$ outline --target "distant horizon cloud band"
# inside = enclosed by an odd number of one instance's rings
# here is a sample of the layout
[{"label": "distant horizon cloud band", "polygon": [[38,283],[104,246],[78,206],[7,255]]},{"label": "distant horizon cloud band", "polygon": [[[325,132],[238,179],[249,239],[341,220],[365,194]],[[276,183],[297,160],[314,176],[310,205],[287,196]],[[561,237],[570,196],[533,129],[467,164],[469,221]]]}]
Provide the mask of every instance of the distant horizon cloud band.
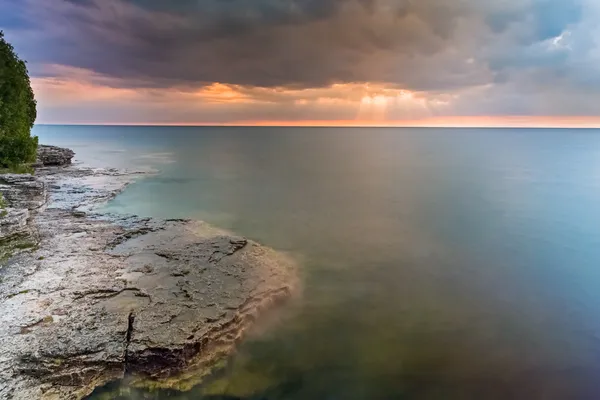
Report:
[{"label": "distant horizon cloud band", "polygon": [[176,2],[145,0],[5,0],[0,3],[0,28],[27,64],[38,103],[38,123],[49,124],[363,126],[449,126],[600,127],[600,2],[595,0],[326,0],[180,0]]}]

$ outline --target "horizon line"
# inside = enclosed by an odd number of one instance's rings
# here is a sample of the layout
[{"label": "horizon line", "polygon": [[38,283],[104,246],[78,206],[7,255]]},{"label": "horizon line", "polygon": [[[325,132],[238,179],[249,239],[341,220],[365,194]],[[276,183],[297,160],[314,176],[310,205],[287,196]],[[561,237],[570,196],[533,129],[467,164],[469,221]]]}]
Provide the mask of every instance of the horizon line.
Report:
[{"label": "horizon line", "polygon": [[388,128],[411,129],[576,129],[587,130],[600,129],[600,124],[596,125],[446,125],[357,125],[310,125],[300,124],[296,125],[286,124],[180,124],[158,123],[154,124],[146,123],[37,123],[33,126],[72,126],[105,127],[160,127],[219,128],[314,128],[378,128],[383,129]]},{"label": "horizon line", "polygon": [[153,126],[164,127],[307,127],[324,128],[328,127],[363,128],[492,128],[531,128],[550,129],[554,128],[577,129],[600,129],[600,116],[548,116],[544,117],[536,116],[471,116],[467,117],[451,116],[449,117],[432,117],[420,119],[388,121],[384,122],[359,120],[329,120],[281,121],[269,121],[259,120],[255,121],[243,120],[235,122],[109,122],[51,122],[47,123],[41,122],[35,125],[72,126],[132,126],[149,127]]}]

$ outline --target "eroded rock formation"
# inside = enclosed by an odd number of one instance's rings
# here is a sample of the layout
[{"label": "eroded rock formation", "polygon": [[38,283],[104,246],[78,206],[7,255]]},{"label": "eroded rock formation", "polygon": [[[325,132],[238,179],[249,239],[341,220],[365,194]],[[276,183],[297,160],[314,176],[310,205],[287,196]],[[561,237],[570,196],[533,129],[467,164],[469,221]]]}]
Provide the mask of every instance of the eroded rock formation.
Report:
[{"label": "eroded rock formation", "polygon": [[36,246],[8,258],[0,269],[0,399],[80,399],[98,386],[130,374],[140,380],[150,379],[157,385],[170,386],[182,381],[195,382],[217,362],[233,352],[235,345],[263,312],[288,298],[296,286],[294,264],[285,256],[246,239],[228,233],[201,222],[176,220],[165,221],[93,214],[92,205],[112,197],[134,178],[135,174],[113,171],[86,170],[69,167],[58,172],[52,169],[39,171],[37,179],[49,188],[50,200],[47,206],[32,213],[28,226],[36,233]]},{"label": "eroded rock formation", "polygon": [[75,154],[72,150],[64,148],[53,146],[43,145],[39,145],[37,155],[37,166],[63,166],[70,165],[73,158]]}]

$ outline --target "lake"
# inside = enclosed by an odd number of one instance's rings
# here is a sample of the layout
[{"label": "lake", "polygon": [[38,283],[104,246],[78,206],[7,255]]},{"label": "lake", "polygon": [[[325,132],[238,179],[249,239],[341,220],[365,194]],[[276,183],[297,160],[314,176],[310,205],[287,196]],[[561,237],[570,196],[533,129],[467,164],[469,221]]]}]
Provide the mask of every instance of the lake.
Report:
[{"label": "lake", "polygon": [[133,390],[125,381],[97,391],[92,399],[350,399],[600,399],[600,145],[600,130],[518,129],[464,129],[191,127],[38,126],[33,129],[42,143],[69,147],[77,151],[77,158],[87,165],[156,170],[156,174],[139,180],[104,207],[103,211],[156,217],[201,219],[295,256],[300,262],[304,293],[258,333],[244,342],[227,367],[214,380],[189,392]]}]

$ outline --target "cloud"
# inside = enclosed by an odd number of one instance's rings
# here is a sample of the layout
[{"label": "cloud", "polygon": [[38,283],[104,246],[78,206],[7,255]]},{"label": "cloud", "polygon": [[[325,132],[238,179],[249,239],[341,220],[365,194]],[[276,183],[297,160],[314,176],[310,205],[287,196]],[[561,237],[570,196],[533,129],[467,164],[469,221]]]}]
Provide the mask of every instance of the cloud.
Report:
[{"label": "cloud", "polygon": [[294,89],[254,87],[230,84],[213,83],[209,85],[167,90],[160,88],[129,88],[121,84],[119,79],[104,76],[89,70],[52,64],[45,69],[48,76],[33,78],[32,83],[39,102],[47,105],[40,113],[40,123],[63,121],[74,122],[100,122],[97,116],[110,117],[111,122],[130,123],[148,122],[161,123],[173,123],[184,121],[199,123],[229,123],[302,120],[325,121],[358,120],[365,122],[376,122],[390,118],[419,118],[435,113],[436,109],[447,105],[448,96],[432,96],[427,94],[391,88],[382,85],[361,83],[349,84],[335,84],[327,87]]},{"label": "cloud", "polygon": [[[424,106],[394,102],[384,116],[391,118],[414,115],[593,115],[600,112],[600,6],[596,0],[207,0],[53,0],[4,0],[0,6],[0,24],[21,54],[28,59],[31,72],[39,79],[50,79],[142,93],[138,100],[150,108],[162,90],[182,100],[188,93],[207,93],[200,103],[231,107],[234,101],[239,102],[230,118],[245,119],[256,113],[271,118],[309,118],[308,112],[320,115],[325,99],[345,99],[354,106],[339,102],[325,107],[335,118],[348,116],[361,104],[365,85],[413,94]],[[303,98],[310,91],[314,99]]]},{"label": "cloud", "polygon": [[141,80],[147,85],[167,87],[181,84],[222,82],[254,86],[292,86],[313,87],[348,82],[385,82],[415,88],[434,85],[440,88],[465,85],[465,80],[481,81],[482,70],[476,65],[466,66],[466,73],[424,77],[420,72],[426,61],[457,63],[461,54],[447,52],[449,48],[460,44],[457,25],[473,11],[461,1],[451,2],[443,0],[398,1],[388,0],[258,0],[250,2],[239,0],[214,0],[173,2],[108,0],[66,1],[23,0],[19,8],[29,21],[37,21],[38,38],[49,43],[29,52],[36,63],[64,64],[93,70],[106,75],[130,79],[137,86]]}]

